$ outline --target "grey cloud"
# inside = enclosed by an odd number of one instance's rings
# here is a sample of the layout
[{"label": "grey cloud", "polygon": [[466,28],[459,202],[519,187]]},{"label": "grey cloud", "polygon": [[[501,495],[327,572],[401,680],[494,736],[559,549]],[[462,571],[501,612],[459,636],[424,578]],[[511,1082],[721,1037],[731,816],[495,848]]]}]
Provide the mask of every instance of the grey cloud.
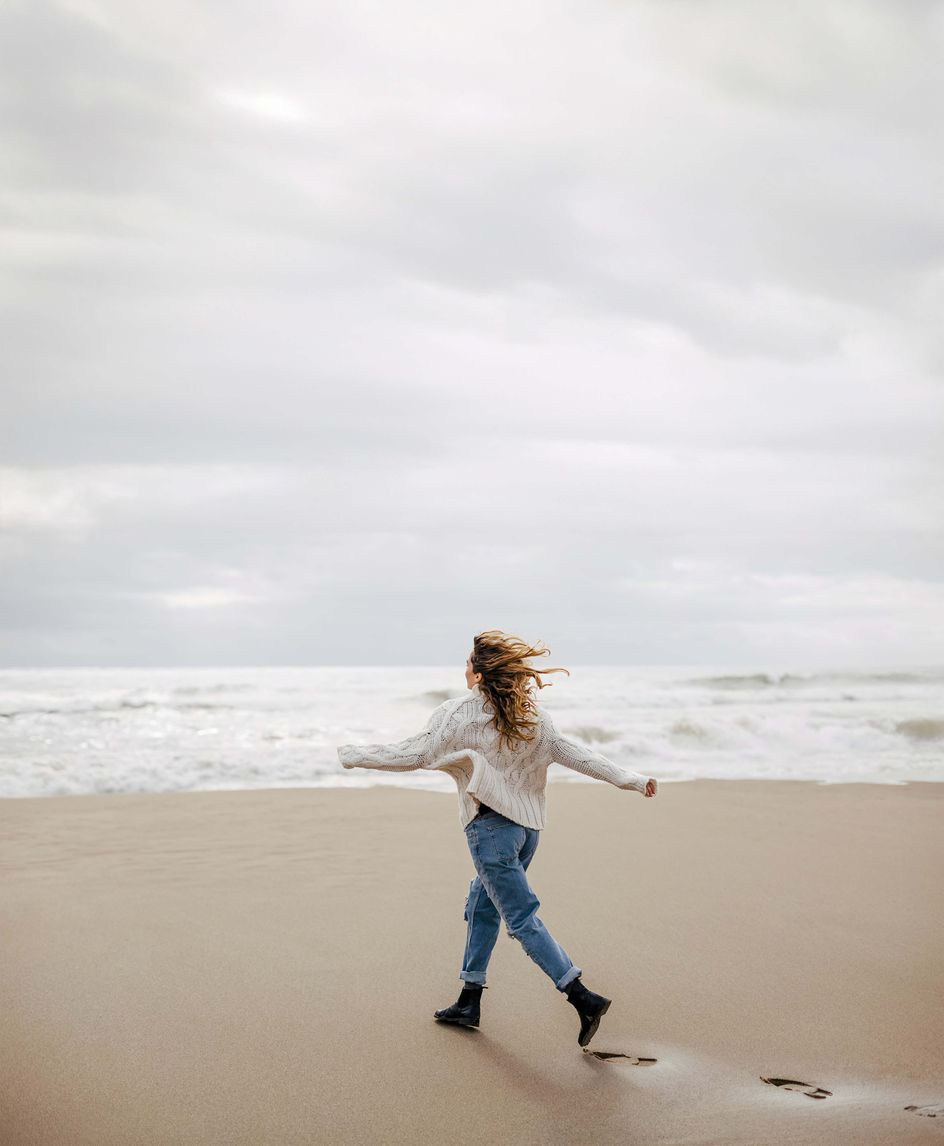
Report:
[{"label": "grey cloud", "polygon": [[[7,6],[0,73],[6,259],[0,332],[5,372],[0,457],[36,494],[6,525],[2,619],[6,663],[175,663],[382,659],[451,657],[448,629],[518,625],[561,636],[587,660],[737,658],[820,622],[829,587],[895,583],[886,596],[849,619],[835,606],[836,623],[862,655],[926,650],[918,614],[937,605],[919,586],[940,576],[942,480],[939,303],[944,215],[936,191],[943,163],[932,108],[940,105],[940,17],[932,5],[799,4],[768,11],[746,3],[480,6],[460,11],[285,5],[91,4]],[[820,579],[806,609],[785,605],[773,578],[794,573]],[[124,494],[96,501],[90,473]],[[76,509],[43,512],[71,485]]]}]

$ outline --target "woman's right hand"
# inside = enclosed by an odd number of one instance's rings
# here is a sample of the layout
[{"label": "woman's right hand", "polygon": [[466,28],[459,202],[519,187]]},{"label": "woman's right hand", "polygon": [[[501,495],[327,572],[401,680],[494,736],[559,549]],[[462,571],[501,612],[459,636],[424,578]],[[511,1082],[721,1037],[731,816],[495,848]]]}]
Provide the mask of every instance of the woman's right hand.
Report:
[{"label": "woman's right hand", "polygon": [[657,793],[657,781],[653,778],[649,778],[647,782],[644,794],[647,798],[655,796]]}]

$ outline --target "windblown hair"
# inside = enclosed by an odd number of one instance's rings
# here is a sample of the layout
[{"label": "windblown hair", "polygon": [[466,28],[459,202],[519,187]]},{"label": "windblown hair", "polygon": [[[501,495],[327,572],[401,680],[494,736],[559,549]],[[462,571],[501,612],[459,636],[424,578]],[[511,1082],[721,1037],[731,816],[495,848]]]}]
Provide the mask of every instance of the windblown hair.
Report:
[{"label": "windblown hair", "polygon": [[540,643],[534,646],[518,637],[496,630],[488,630],[475,636],[470,660],[473,672],[482,674],[481,688],[494,713],[493,722],[499,731],[499,743],[504,742],[510,746],[519,740],[531,741],[538,724],[533,687],[544,688],[553,684],[540,679],[545,674],[570,671],[560,667],[538,669],[526,663],[527,658],[550,655],[550,651]]}]

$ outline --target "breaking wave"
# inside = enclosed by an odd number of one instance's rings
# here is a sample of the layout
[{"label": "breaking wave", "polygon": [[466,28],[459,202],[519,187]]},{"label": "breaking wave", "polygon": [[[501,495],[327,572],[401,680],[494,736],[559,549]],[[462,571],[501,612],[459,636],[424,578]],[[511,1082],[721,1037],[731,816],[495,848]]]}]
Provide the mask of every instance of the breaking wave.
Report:
[{"label": "breaking wave", "polygon": [[944,719],[911,719],[896,723],[896,731],[912,740],[921,741],[929,741],[944,740]]}]

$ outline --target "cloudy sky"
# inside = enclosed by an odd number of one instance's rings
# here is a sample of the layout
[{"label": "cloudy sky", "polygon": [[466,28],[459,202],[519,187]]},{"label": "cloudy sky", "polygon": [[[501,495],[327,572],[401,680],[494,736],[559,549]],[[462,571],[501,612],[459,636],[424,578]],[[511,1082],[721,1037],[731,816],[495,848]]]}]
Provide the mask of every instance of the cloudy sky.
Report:
[{"label": "cloudy sky", "polygon": [[555,663],[826,667],[944,663],[944,147],[944,8],[930,3],[589,0],[460,4],[213,0],[11,0],[0,15],[0,137],[2,427],[0,431],[0,662],[5,665],[443,664],[465,659],[473,632],[497,626],[550,644]]}]

